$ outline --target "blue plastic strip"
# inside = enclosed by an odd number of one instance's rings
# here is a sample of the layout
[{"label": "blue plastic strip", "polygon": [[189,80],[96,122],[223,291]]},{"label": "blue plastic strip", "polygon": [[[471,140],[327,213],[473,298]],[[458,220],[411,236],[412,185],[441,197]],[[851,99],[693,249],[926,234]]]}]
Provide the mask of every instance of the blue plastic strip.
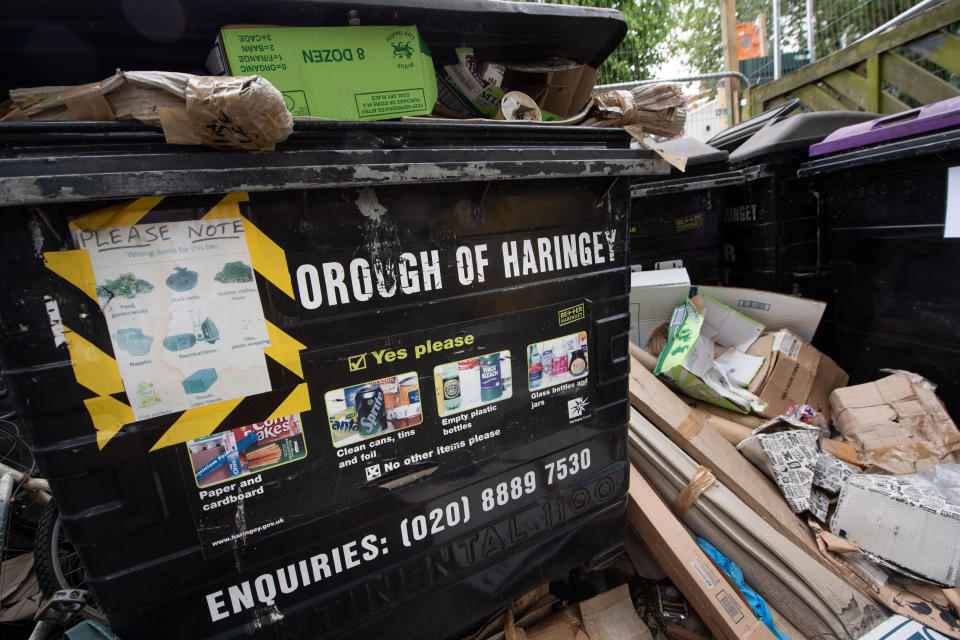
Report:
[{"label": "blue plastic strip", "polygon": [[745,581],[741,569],[732,561],[727,558],[703,538],[697,537],[697,542],[702,549],[724,572],[738,587],[743,594],[755,614],[779,640],[789,640],[791,639],[776,629],[771,613],[763,598],[748,586]]}]

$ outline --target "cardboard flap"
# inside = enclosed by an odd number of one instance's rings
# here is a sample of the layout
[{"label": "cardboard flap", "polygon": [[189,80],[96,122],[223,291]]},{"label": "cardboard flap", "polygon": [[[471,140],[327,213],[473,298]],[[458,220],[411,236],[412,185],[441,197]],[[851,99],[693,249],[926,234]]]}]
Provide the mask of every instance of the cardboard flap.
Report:
[{"label": "cardboard flap", "polygon": [[827,305],[825,302],[772,292],[741,288],[697,285],[697,291],[742,312],[752,318],[775,330],[786,328],[791,330],[805,340],[812,341]]},{"label": "cardboard flap", "polygon": [[865,383],[867,384],[856,385],[835,390],[833,395],[839,407],[852,409],[884,405],[886,402],[875,383]]},{"label": "cardboard flap", "polygon": [[833,390],[846,384],[848,376],[835,362],[789,330],[781,330],[759,338],[748,351],[751,355],[767,355],[768,359],[748,389],[769,404],[760,415],[771,418],[781,414],[792,404],[806,404],[823,414],[825,419],[830,420],[830,394]]},{"label": "cardboard flap", "polygon": [[745,388],[754,378],[764,362],[764,358],[760,356],[755,356],[744,353],[731,347],[716,358],[716,362],[733,383]]},{"label": "cardboard flap", "polygon": [[764,357],[764,361],[748,388],[752,393],[757,393],[763,381],[770,370],[776,364],[776,353],[772,352],[773,334],[764,334],[754,342],[748,350],[748,354],[760,357]]},{"label": "cardboard flap", "polygon": [[685,269],[673,269],[646,271],[635,271],[631,273],[630,313],[631,317],[630,337],[632,342],[640,346],[646,345],[654,329],[668,322],[674,309],[688,297],[690,286],[690,280]]},{"label": "cardboard flap", "polygon": [[915,396],[913,386],[907,377],[902,375],[891,375],[876,381],[875,385],[878,395],[886,402],[891,403],[909,399]]},{"label": "cardboard flap", "polygon": [[718,344],[745,352],[763,332],[764,325],[703,294],[702,298],[706,311],[706,322],[717,331],[715,338]]}]

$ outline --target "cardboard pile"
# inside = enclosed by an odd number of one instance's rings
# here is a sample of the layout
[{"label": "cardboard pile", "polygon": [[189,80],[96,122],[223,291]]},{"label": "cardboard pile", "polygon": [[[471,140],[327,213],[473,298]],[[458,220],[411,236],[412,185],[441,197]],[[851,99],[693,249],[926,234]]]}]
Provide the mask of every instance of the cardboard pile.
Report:
[{"label": "cardboard pile", "polygon": [[10,622],[31,620],[37,612],[42,599],[41,591],[35,574],[33,554],[27,553],[4,560],[0,569],[0,573],[3,577],[3,581],[0,585],[0,622]]},{"label": "cardboard pile", "polygon": [[748,354],[764,358],[764,363],[747,388],[766,403],[766,407],[757,412],[760,416],[771,418],[782,414],[793,404],[804,404],[812,407],[829,419],[829,397],[831,392],[847,383],[849,376],[831,359],[788,329],[782,329],[776,332],[765,334],[749,347]]},{"label": "cardboard pile", "polygon": [[167,141],[172,144],[204,145],[220,149],[272,150],[293,132],[293,120],[281,93],[260,76],[236,77],[211,77],[169,72],[120,72],[100,82],[74,87],[40,87],[10,90],[12,108],[2,120],[138,120],[148,125],[162,127]]},{"label": "cardboard pile", "polygon": [[[808,405],[829,418],[829,392],[847,383],[848,376],[836,363],[794,332],[774,326],[771,331],[757,320],[709,295],[701,293],[684,300],[672,311],[663,345],[658,345],[658,359],[654,372],[687,395],[728,410],[771,418],[782,414],[793,404]],[[664,286],[651,277],[640,281],[637,299],[650,289],[655,293],[653,309],[661,309],[666,298],[681,288],[675,284]],[[658,334],[654,329],[647,348]],[[639,338],[640,321],[638,308],[637,333]],[[777,294],[766,294],[770,297],[788,298]],[[644,329],[653,323],[645,318]],[[721,287],[712,289],[723,294]]]},{"label": "cardboard pile", "polygon": [[[535,62],[481,61],[469,46],[456,49],[458,63],[435,67],[429,47],[415,25],[361,26],[306,26],[228,25],[220,29],[206,62],[210,77],[160,71],[118,72],[113,78],[80,86],[36,87],[10,90],[11,100],[0,107],[0,120],[107,120],[131,118],[163,128],[167,141],[174,144],[202,144],[219,148],[271,150],[292,132],[292,117],[310,117],[347,121],[367,121],[425,117],[460,120],[540,122],[590,126],[622,126],[639,141],[645,135],[675,137],[681,133],[686,119],[685,100],[679,84],[661,83],[591,95],[597,76],[596,68],[556,56]],[[672,157],[667,160],[681,166],[685,159]]]},{"label": "cardboard pile", "polygon": [[858,449],[860,457],[879,471],[894,474],[902,474],[919,472],[939,463],[960,463],[960,433],[929,383],[918,376],[904,372],[898,372],[876,381],[835,390],[829,397],[837,430]]},{"label": "cardboard pile", "polygon": [[[635,337],[645,327],[650,348],[663,350],[656,357],[631,344],[630,400],[633,407],[629,437],[631,462],[674,514],[660,514],[661,523],[679,520],[741,567],[747,583],[794,626],[799,637],[858,638],[884,619],[885,607],[952,638],[959,638],[960,507],[933,493],[923,483],[881,474],[910,473],[957,461],[960,434],[926,380],[904,371],[867,384],[845,387],[847,376],[836,363],[809,343],[823,309],[821,304],[815,321],[786,326],[788,319],[768,313],[773,307],[803,309],[807,302],[796,298],[755,310],[765,313],[764,324],[750,316],[748,299],[769,296],[775,304],[779,295],[686,286],[678,273],[634,279],[641,289],[632,293]],[[650,329],[672,294],[682,297],[664,326]],[[703,585],[690,580],[681,584],[689,591],[703,591]],[[644,288],[654,291],[653,304],[644,307]],[[676,550],[660,549],[662,553],[682,556],[683,542]]]}]

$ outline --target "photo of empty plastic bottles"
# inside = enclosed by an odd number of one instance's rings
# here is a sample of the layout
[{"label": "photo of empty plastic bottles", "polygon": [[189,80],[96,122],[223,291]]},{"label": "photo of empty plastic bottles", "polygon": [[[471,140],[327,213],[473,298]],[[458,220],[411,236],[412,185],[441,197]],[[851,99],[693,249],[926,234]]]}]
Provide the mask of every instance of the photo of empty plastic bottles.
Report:
[{"label": "photo of empty plastic bottles", "polygon": [[442,417],[468,410],[512,397],[512,363],[510,350],[505,350],[439,365],[434,370],[434,379],[437,398],[438,412]]}]

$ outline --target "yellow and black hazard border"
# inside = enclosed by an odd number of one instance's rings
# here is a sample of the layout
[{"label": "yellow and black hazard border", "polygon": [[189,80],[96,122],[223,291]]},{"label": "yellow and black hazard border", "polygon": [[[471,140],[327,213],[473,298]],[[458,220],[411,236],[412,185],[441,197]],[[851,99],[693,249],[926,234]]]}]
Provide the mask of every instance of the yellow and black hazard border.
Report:
[{"label": "yellow and black hazard border", "polygon": [[[72,298],[87,296],[98,304],[95,277],[87,250],[70,250],[44,253],[46,267],[69,285],[61,288],[61,305],[64,310],[63,329],[76,382],[89,393],[84,403],[96,432],[98,446],[102,449],[126,426],[136,422],[107,333],[83,335],[76,327],[86,323],[73,322],[69,309]],[[310,411],[311,404],[300,356],[306,346],[282,330],[268,316],[265,320],[271,345],[264,349],[273,391],[185,410],[140,422],[147,430],[163,432],[149,450],[183,443],[218,431]],[[250,201],[247,193],[239,192],[220,197],[199,219],[241,218],[243,224],[249,253],[262,300],[264,287],[271,288],[270,295],[295,299],[285,251],[242,214],[240,203]],[[170,221],[165,202],[189,202],[185,197],[167,198],[158,196],[112,205],[70,221],[70,229],[89,231],[104,228]],[[193,207],[203,199],[190,198]]]}]

